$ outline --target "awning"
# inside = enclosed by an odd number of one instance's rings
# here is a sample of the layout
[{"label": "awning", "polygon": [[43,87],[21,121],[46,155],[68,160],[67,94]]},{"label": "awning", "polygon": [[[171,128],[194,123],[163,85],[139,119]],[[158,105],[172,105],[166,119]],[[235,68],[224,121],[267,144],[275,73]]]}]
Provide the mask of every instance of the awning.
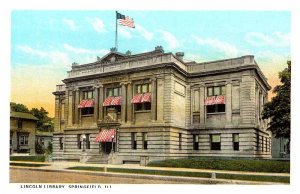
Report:
[{"label": "awning", "polygon": [[209,98],[208,96],[205,100],[205,105],[210,105],[221,104],[225,104],[225,96],[210,96]]},{"label": "awning", "polygon": [[111,104],[111,102],[113,98],[114,97],[110,96],[106,98],[103,103],[103,106],[110,106]]},{"label": "awning", "polygon": [[94,100],[92,99],[87,100],[85,99],[86,100],[81,100],[78,106],[78,108],[84,108],[93,107],[94,105]]},{"label": "awning", "polygon": [[113,98],[110,105],[114,106],[115,105],[121,105],[122,101],[122,97],[120,96],[115,96],[117,97],[113,97]]},{"label": "awning", "polygon": [[106,130],[108,129],[102,129],[97,136],[95,140],[97,142],[112,142],[112,138],[115,143],[116,141],[116,129],[112,129]]},{"label": "awning", "polygon": [[143,95],[143,96],[141,100],[141,102],[151,102],[151,93],[146,93],[144,94]]},{"label": "awning", "polygon": [[136,94],[136,96],[135,94],[131,100],[131,103],[135,104],[136,103],[141,103],[141,102],[143,95],[144,94]]}]

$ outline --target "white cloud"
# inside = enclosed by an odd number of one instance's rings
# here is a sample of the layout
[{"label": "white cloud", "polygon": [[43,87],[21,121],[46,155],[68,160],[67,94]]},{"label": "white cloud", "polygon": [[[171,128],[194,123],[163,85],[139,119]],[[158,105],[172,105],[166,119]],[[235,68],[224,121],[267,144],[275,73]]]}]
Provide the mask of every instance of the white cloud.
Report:
[{"label": "white cloud", "polygon": [[136,30],[141,36],[147,40],[151,40],[153,37],[153,33],[148,31],[149,30],[147,30],[142,26],[137,24],[135,30],[136,28]]},{"label": "white cloud", "polygon": [[15,47],[18,47],[16,48],[23,52],[27,54],[33,55],[34,56],[43,57],[47,56],[47,52],[42,51],[37,49],[34,49],[26,45],[19,45]]},{"label": "white cloud", "polygon": [[197,44],[201,45],[208,46],[224,53],[226,57],[236,57],[238,54],[238,49],[233,45],[227,42],[222,41],[215,38],[203,38],[198,36],[192,35],[192,37],[196,42]]},{"label": "white cloud", "polygon": [[246,41],[250,44],[254,46],[265,46],[282,47],[286,47],[290,46],[290,33],[284,34],[281,32],[275,32],[271,34],[273,35],[267,35],[263,33],[257,32],[250,32],[245,35],[245,37]]},{"label": "white cloud", "polygon": [[167,42],[169,50],[170,49],[175,49],[179,47],[180,47],[180,43],[179,42],[174,35],[167,31],[161,30],[160,31],[162,35],[162,38]]},{"label": "white cloud", "polygon": [[63,47],[68,51],[78,54],[96,54],[103,55],[108,53],[110,51],[106,49],[104,49],[94,50],[82,48],[78,48],[65,43],[64,45],[63,43]]},{"label": "white cloud", "polygon": [[76,31],[78,28],[74,21],[70,19],[63,19],[63,21],[62,19],[63,23],[67,25],[72,31]]},{"label": "white cloud", "polygon": [[122,36],[128,39],[131,39],[132,37],[131,32],[124,28],[118,28],[118,33]]},{"label": "white cloud", "polygon": [[97,32],[101,33],[106,32],[105,28],[104,23],[100,18],[94,17],[96,18],[86,18],[88,22],[90,22],[93,27],[93,29]]}]

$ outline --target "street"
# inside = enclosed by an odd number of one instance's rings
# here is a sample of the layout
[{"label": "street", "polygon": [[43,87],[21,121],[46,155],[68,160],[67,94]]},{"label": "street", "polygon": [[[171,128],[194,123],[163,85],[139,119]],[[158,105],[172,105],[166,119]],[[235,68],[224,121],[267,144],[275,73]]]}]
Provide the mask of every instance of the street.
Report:
[{"label": "street", "polygon": [[95,175],[89,175],[81,173],[71,172],[70,173],[64,172],[53,172],[35,171],[27,169],[10,169],[10,183],[97,183],[101,184],[105,183],[114,184],[184,184],[185,182],[157,180],[143,179],[126,178],[116,177],[101,176]]}]

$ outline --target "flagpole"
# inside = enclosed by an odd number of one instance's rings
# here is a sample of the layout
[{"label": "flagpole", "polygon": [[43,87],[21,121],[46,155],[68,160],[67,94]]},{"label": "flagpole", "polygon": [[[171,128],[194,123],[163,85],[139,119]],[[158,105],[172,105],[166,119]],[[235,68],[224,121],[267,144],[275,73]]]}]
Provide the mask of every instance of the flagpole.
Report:
[{"label": "flagpole", "polygon": [[118,42],[117,35],[118,27],[117,20],[117,16],[118,12],[116,10],[116,25],[115,38],[115,47],[117,52],[118,48]]}]

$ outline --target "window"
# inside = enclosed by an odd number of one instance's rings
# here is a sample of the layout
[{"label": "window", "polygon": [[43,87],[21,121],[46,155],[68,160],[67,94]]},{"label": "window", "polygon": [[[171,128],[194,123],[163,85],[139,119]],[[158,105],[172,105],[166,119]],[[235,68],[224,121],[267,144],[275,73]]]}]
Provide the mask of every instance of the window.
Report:
[{"label": "window", "polygon": [[220,134],[212,134],[211,137],[211,150],[221,150],[221,139]]},{"label": "window", "polygon": [[14,134],[10,133],[10,144],[12,147],[12,141],[13,135]]},{"label": "window", "polygon": [[256,137],[256,151],[260,150],[259,149],[259,134],[257,132]]},{"label": "window", "polygon": [[237,151],[239,150],[239,134],[233,134],[233,149]]},{"label": "window", "polygon": [[136,85],[136,93],[150,93],[151,91],[151,84],[149,83],[145,84],[140,84]]},{"label": "window", "polygon": [[86,145],[86,149],[90,149],[90,134],[86,134],[86,143],[85,141]]},{"label": "window", "polygon": [[81,114],[84,115],[89,115],[94,114],[94,107],[89,107],[85,108],[82,108],[81,110]]},{"label": "window", "polygon": [[137,133],[133,132],[131,134],[132,148],[132,149],[136,150],[134,149],[137,149]]},{"label": "window", "polygon": [[182,148],[182,133],[179,133],[179,150],[183,149]]},{"label": "window", "polygon": [[213,87],[207,87],[207,95],[208,97],[211,96],[225,95],[225,86],[215,86]]},{"label": "window", "polygon": [[116,87],[112,88],[107,88],[107,92],[106,95],[107,97],[112,96],[121,96],[122,95],[121,91],[121,87]]},{"label": "window", "polygon": [[145,102],[143,103],[139,103],[135,104],[135,110],[138,111],[147,110],[151,110],[151,103],[149,102]]},{"label": "window", "polygon": [[143,145],[143,149],[147,149],[148,141],[148,137],[146,136],[148,136],[146,132],[143,132],[142,135]]},{"label": "window", "polygon": [[198,134],[194,134],[193,137],[193,150],[199,150],[199,135]]},{"label": "window", "polygon": [[80,149],[81,149],[81,134],[77,134],[77,148]]},{"label": "window", "polygon": [[207,105],[206,107],[207,113],[214,113],[225,112],[225,104],[216,104],[214,105]]},{"label": "window", "polygon": [[18,129],[22,129],[22,120],[20,119],[17,120],[18,128]]},{"label": "window", "polygon": [[94,98],[93,93],[93,91],[83,91],[83,99],[93,99]]},{"label": "window", "polygon": [[44,146],[44,138],[41,137],[40,140],[40,144]]},{"label": "window", "polygon": [[265,145],[264,141],[264,137],[262,136],[261,136],[262,142],[261,150],[263,153],[264,149],[264,143]]},{"label": "window", "polygon": [[64,143],[63,142],[64,140],[62,136],[61,138],[60,136],[59,141],[60,150],[63,150],[63,145]]},{"label": "window", "polygon": [[29,135],[25,134],[27,135],[19,135],[19,145],[23,146],[27,146],[28,144],[28,139]]}]

